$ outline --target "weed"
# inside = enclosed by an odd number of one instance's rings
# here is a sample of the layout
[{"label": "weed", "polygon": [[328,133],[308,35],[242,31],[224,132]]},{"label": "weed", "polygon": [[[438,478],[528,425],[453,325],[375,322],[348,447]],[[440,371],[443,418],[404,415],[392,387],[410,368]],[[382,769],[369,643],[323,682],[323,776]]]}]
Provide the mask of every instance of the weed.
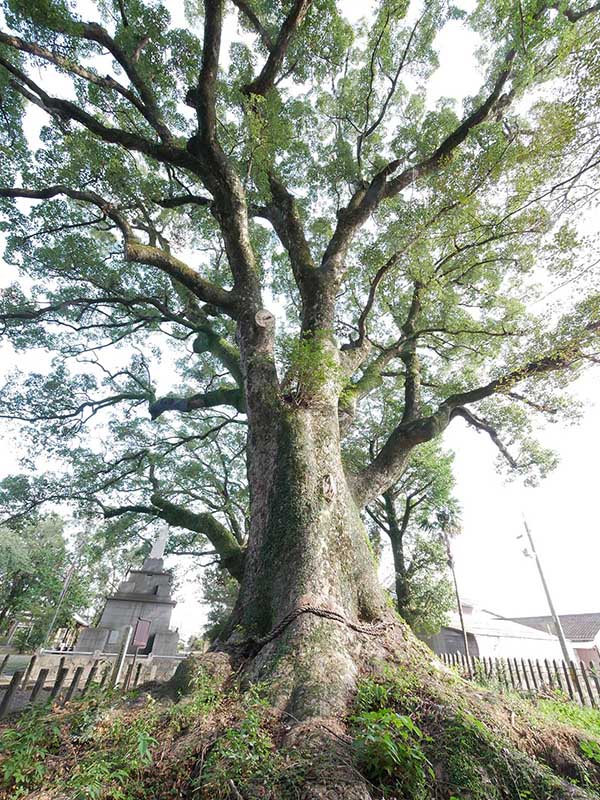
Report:
[{"label": "weed", "polygon": [[294,752],[276,748],[271,734],[267,727],[268,704],[261,695],[260,687],[253,687],[246,692],[241,701],[241,721],[219,738],[209,753],[200,776],[195,782],[195,789],[201,792],[200,796],[216,800],[223,800],[231,796],[232,786],[244,797],[279,798],[292,796],[302,781],[304,766],[301,756]]},{"label": "weed", "polygon": [[597,741],[591,740],[584,740],[580,742],[580,748],[585,756],[591,761],[600,766],[600,745]]},{"label": "weed", "polygon": [[44,762],[47,756],[57,750],[60,742],[60,728],[48,713],[48,709],[44,704],[32,708],[21,715],[15,728],[6,729],[0,737],[0,753],[1,787],[12,790],[11,797],[17,798],[27,793],[34,788],[42,784],[46,773]]},{"label": "weed", "polygon": [[223,698],[222,692],[218,680],[204,669],[198,669],[191,682],[191,692],[172,707],[170,714],[169,727],[175,735],[188,728],[201,717],[206,715],[215,709]]},{"label": "weed", "polygon": [[109,797],[113,800],[129,800],[137,796],[142,787],[141,780],[143,770],[153,763],[152,748],[158,742],[153,735],[158,719],[152,705],[130,720],[117,717],[108,725],[98,724],[92,736],[96,746],[89,749],[77,763],[67,784],[73,792],[73,800],[96,800]]},{"label": "weed", "polygon": [[398,714],[387,707],[373,711],[364,711],[352,718],[354,737],[358,766],[368,778],[379,783],[394,777],[394,782],[404,795],[415,799],[425,797],[428,778],[433,778],[433,772],[422,748],[422,743],[427,740],[420,729],[408,716]]},{"label": "weed", "polygon": [[544,717],[567,724],[591,734],[600,737],[600,711],[595,709],[579,706],[575,703],[559,699],[544,699],[537,702],[537,707]]}]

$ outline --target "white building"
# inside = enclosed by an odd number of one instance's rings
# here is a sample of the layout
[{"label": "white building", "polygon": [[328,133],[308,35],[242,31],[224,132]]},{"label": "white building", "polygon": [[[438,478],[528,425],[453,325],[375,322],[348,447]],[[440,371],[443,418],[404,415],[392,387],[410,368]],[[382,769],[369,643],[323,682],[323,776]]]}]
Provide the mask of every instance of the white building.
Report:
[{"label": "white building", "polygon": [[[467,603],[462,603],[462,611],[468,638],[470,656],[475,657],[549,659],[563,660],[563,655],[558,638],[550,632],[526,625]],[[428,639],[428,643],[436,653],[464,654],[464,644],[458,611],[450,615],[449,625],[443,627],[439,634]],[[572,645],[568,645],[573,658],[577,657]]]}]

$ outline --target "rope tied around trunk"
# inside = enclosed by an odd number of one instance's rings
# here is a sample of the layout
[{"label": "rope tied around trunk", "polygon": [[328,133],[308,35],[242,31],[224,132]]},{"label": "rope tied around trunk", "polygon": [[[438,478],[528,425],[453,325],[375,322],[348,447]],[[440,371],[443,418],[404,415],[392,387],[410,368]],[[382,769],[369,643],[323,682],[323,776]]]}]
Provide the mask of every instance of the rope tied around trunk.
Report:
[{"label": "rope tied around trunk", "polygon": [[276,638],[296,619],[303,614],[312,614],[319,617],[332,620],[340,623],[357,632],[371,636],[377,636],[394,625],[393,621],[380,621],[373,623],[357,623],[347,619],[344,615],[330,608],[307,603],[298,606],[283,617],[281,621],[271,629],[271,631],[262,637],[258,638],[251,637],[239,643],[238,647],[252,649],[257,651]]}]

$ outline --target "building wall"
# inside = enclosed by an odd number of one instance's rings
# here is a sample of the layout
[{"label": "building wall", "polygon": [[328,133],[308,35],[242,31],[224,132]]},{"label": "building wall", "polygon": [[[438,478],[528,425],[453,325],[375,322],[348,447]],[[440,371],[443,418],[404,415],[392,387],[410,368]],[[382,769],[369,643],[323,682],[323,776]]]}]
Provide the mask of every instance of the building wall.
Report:
[{"label": "building wall", "polygon": [[[443,628],[439,633],[423,639],[435,653],[453,655],[457,653],[461,655],[466,655],[462,632],[451,628]],[[469,649],[469,653],[471,657],[477,657],[480,655],[478,645],[475,637],[468,632],[467,637]]]},{"label": "building wall", "polygon": [[582,661],[588,666],[590,662],[597,666],[600,666],[600,658],[599,649],[594,642],[578,642],[574,644],[577,659]]},{"label": "building wall", "polygon": [[167,603],[137,602],[130,599],[120,600],[109,598],[106,603],[99,625],[112,630],[119,630],[128,625],[135,626],[139,618],[152,620],[151,632],[168,631],[172,612],[173,606]]},{"label": "building wall", "polygon": [[478,644],[479,652],[481,657],[512,658],[553,659],[562,660],[563,656],[559,641],[555,640],[532,639],[507,636],[487,635],[480,633],[474,633]]}]

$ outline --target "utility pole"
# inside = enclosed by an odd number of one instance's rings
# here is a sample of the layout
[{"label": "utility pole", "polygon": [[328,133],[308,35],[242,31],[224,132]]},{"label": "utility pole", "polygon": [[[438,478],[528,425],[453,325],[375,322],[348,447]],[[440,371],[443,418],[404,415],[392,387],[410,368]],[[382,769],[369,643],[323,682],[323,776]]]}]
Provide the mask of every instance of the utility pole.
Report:
[{"label": "utility pole", "polygon": [[446,548],[448,565],[452,574],[459,616],[462,632],[466,659],[469,677],[473,677],[470,654],[469,649],[468,638],[463,615],[460,594],[455,570],[453,557],[450,544],[450,540],[446,530],[442,529],[443,540]]},{"label": "utility pole", "polygon": [[523,517],[524,526],[529,543],[531,548],[532,554],[535,559],[541,580],[546,596],[548,604],[554,623],[556,633],[560,642],[564,660],[567,665],[571,662],[571,658],[560,620],[555,609],[539,557],[536,550],[532,535],[525,517]]}]

